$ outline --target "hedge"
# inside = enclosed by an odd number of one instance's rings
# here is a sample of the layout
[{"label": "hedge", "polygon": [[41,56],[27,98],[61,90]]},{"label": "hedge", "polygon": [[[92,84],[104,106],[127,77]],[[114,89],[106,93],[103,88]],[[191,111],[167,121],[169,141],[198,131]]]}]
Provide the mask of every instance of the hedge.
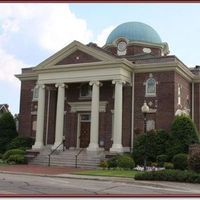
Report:
[{"label": "hedge", "polygon": [[200,183],[200,174],[197,173],[192,171],[188,171],[174,170],[163,170],[159,171],[143,172],[141,172],[136,174],[135,176],[135,180],[144,180],[161,181],[170,181],[181,182],[196,183]]}]

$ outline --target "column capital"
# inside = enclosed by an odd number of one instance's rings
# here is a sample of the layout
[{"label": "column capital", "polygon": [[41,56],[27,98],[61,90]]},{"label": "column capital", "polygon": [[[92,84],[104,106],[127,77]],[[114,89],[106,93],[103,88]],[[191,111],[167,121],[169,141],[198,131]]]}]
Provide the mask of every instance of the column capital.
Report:
[{"label": "column capital", "polygon": [[36,84],[35,88],[40,88],[45,89],[45,85],[43,84]]},{"label": "column capital", "polygon": [[95,85],[100,87],[100,86],[104,85],[99,81],[91,81],[90,80],[89,85],[92,86],[95,84]]},{"label": "column capital", "polygon": [[55,87],[68,88],[68,87],[69,86],[64,83],[57,83],[56,82]]},{"label": "column capital", "polygon": [[113,79],[112,84],[120,84],[125,85],[126,83],[126,81],[122,80],[114,80]]}]

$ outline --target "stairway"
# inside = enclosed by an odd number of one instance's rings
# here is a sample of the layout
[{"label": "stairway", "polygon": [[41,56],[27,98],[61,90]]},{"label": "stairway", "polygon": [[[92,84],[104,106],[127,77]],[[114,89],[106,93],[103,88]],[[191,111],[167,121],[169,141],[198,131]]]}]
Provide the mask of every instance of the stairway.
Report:
[{"label": "stairway", "polygon": [[[94,152],[89,152],[85,149],[78,155],[77,162],[77,167],[80,168],[85,168],[92,169],[98,168],[100,161],[104,159],[105,157],[105,155],[104,151]],[[64,151],[55,151],[51,156],[51,160],[50,165],[53,166],[62,166],[75,167],[76,154],[78,154],[80,150],[81,149],[69,150],[68,149]],[[28,164],[44,165],[48,166],[48,159],[49,159],[48,155],[51,151],[50,147],[47,147],[41,151],[40,152],[36,157],[31,159]]]}]

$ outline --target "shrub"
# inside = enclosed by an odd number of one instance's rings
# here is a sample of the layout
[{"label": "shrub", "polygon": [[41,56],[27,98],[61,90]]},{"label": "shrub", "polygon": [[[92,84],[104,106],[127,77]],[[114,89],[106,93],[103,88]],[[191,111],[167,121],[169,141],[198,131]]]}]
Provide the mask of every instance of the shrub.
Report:
[{"label": "shrub", "polygon": [[122,155],[118,157],[117,160],[117,165],[119,168],[128,169],[133,169],[135,166],[134,160],[129,156],[127,155]]},{"label": "shrub", "polygon": [[174,169],[174,167],[173,163],[169,162],[164,162],[163,168],[164,166],[165,168],[166,169]]},{"label": "shrub", "polygon": [[158,163],[156,162],[152,162],[151,165],[153,167],[157,167],[158,165]]},{"label": "shrub", "polygon": [[15,121],[11,113],[7,112],[9,113],[3,113],[0,118],[0,153],[4,153],[6,150],[6,146],[13,138],[17,137],[17,133],[16,128]]},{"label": "shrub", "polygon": [[160,167],[163,167],[164,163],[164,162],[168,161],[168,156],[163,154],[164,155],[158,155],[156,158],[157,162]]},{"label": "shrub", "polygon": [[7,160],[11,155],[16,155],[17,154],[24,155],[25,153],[25,151],[20,149],[11,149],[13,150],[9,150],[4,153],[2,158],[3,160]]},{"label": "shrub", "polygon": [[19,136],[15,138],[7,145],[7,150],[11,149],[22,148],[25,150],[25,149],[30,148],[31,148],[34,143],[34,139],[33,138],[25,137],[21,137]]},{"label": "shrub", "polygon": [[8,159],[7,158],[7,163],[13,163],[14,162],[16,164],[26,164],[27,163],[27,159],[23,156],[25,155],[19,154],[13,154],[15,155],[10,155]]},{"label": "shrub", "polygon": [[196,183],[200,183],[200,174],[190,171],[172,170],[161,170],[163,171],[159,171],[143,172],[137,173],[135,176],[135,180],[149,180],[166,181],[170,181],[183,182]]},{"label": "shrub", "polygon": [[108,165],[107,161],[103,160],[105,161],[101,161],[99,165],[99,167],[103,168],[104,169],[108,167]]},{"label": "shrub", "polygon": [[188,157],[187,154],[178,154],[174,156],[172,160],[173,164],[174,164],[174,168],[177,169],[184,170],[188,168],[187,157]]},{"label": "shrub", "polygon": [[181,115],[183,116],[177,116],[174,121],[172,125],[171,132],[171,138],[170,138],[167,150],[167,153],[170,159],[173,158],[174,155],[181,153],[188,153],[189,146],[190,144],[199,143],[199,136],[196,127],[194,123],[189,117],[185,116]]},{"label": "shrub", "polygon": [[188,160],[188,164],[190,169],[195,171],[196,172],[200,172],[200,152],[198,151],[197,151],[193,153],[189,156]]},{"label": "shrub", "polygon": [[[155,131],[152,131],[147,133],[146,142],[146,149],[147,161],[155,162],[157,156],[162,154],[166,154],[166,151],[167,143],[169,139],[169,134],[167,133],[163,130],[159,130]],[[133,152],[132,154],[135,162],[140,165],[143,164],[144,160],[145,148],[145,136],[144,134],[140,136],[134,141],[134,145]]]},{"label": "shrub", "polygon": [[117,163],[118,155],[113,157],[107,161],[108,167],[109,168],[116,168],[117,167]]}]

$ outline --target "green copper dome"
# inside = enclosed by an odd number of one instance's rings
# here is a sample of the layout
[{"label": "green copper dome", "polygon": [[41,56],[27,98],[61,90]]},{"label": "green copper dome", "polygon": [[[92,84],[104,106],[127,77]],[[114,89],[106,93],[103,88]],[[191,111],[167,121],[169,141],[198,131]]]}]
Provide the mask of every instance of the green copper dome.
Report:
[{"label": "green copper dome", "polygon": [[129,22],[121,24],[114,29],[110,34],[107,39],[106,44],[111,44],[117,39],[121,37],[127,38],[130,41],[135,41],[151,43],[162,43],[161,39],[157,32],[150,26],[146,24],[139,22]]}]

